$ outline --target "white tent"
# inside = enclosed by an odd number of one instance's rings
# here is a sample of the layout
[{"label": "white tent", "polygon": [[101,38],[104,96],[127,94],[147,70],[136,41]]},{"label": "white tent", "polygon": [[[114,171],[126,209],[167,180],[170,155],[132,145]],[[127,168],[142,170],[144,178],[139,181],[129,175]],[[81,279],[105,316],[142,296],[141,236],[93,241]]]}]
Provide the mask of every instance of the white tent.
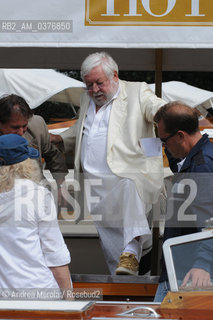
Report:
[{"label": "white tent", "polygon": [[27,102],[32,109],[37,107],[47,100],[69,103],[74,105],[79,106],[80,102],[80,96],[83,90],[84,86],[83,82],[73,79],[61,73],[55,71],[51,69],[0,69],[0,96],[7,94],[16,94],[23,97]]},{"label": "white tent", "polygon": [[[28,103],[33,110],[47,100],[70,103],[79,107],[80,101],[80,96],[85,87],[83,82],[76,80],[54,70],[50,69],[0,69],[0,96],[13,93],[22,96]],[[171,81],[162,83],[162,98],[167,102],[176,100],[180,100],[189,105],[194,107],[206,100],[213,97],[213,92],[201,89],[187,84],[183,82],[175,81]],[[155,92],[155,84],[150,84],[150,88]]]},{"label": "white tent", "polygon": [[[168,82],[163,82],[162,85],[162,98],[167,102],[178,100],[180,100],[186,104],[192,107],[195,107],[201,104],[205,101],[210,99],[213,98],[213,93],[212,91],[204,90],[194,86],[189,85],[183,82],[177,81],[170,81]],[[155,84],[149,84],[150,88],[155,92]]]}]

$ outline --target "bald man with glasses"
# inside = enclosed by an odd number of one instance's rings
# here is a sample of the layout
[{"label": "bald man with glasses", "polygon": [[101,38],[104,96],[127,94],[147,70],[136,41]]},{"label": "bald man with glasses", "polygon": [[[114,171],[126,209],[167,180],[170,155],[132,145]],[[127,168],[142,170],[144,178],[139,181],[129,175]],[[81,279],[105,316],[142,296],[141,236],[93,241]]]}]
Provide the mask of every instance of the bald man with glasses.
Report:
[{"label": "bald man with glasses", "polygon": [[[201,231],[205,225],[205,221],[211,219],[213,211],[213,197],[212,193],[213,181],[213,145],[210,141],[207,134],[201,135],[199,128],[198,113],[192,108],[179,101],[175,101],[167,104],[161,107],[154,116],[154,120],[157,125],[159,137],[165,147],[171,168],[174,173],[172,183],[168,189],[167,204],[167,211],[164,235],[164,241],[170,238],[189,234]],[[196,252],[191,252],[191,256],[189,259],[187,253],[181,252],[175,261],[182,261],[184,256],[184,262],[181,269],[182,275],[182,288],[187,286],[189,279],[191,285],[196,288],[205,287],[211,283],[211,269],[212,261],[208,264],[208,253],[198,249]],[[161,302],[164,298],[169,290],[168,276],[164,260],[162,258],[162,271],[160,276],[159,283],[155,298],[155,302]]]}]

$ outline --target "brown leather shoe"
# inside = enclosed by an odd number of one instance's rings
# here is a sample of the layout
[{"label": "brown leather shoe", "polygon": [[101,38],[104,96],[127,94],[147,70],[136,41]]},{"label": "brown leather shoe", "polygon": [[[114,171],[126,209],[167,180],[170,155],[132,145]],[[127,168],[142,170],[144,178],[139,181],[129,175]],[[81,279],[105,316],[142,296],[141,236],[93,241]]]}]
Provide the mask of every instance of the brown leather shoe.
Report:
[{"label": "brown leather shoe", "polygon": [[125,252],[121,254],[119,263],[115,271],[116,275],[138,275],[139,265],[135,255],[131,253],[127,252]]}]

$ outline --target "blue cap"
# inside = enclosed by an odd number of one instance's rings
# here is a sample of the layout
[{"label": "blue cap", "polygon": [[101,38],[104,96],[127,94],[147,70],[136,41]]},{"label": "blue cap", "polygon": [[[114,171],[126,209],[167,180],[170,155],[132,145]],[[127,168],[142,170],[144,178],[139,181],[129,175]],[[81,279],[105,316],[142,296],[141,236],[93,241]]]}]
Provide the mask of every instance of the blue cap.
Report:
[{"label": "blue cap", "polygon": [[40,155],[38,150],[35,149],[28,146],[28,141],[23,137],[16,134],[6,134],[0,136],[0,166],[9,165],[15,164],[23,161],[29,158],[39,158]]}]

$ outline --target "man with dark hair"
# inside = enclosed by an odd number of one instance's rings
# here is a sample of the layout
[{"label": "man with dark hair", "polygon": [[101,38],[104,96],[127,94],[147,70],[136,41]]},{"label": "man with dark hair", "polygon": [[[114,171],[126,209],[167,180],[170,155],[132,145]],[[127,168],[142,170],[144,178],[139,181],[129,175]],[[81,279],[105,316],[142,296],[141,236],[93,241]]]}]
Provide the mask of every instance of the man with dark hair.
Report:
[{"label": "man with dark hair", "polygon": [[[211,218],[213,210],[212,182],[213,162],[213,145],[209,140],[207,134],[201,135],[199,128],[198,115],[194,109],[178,101],[164,105],[158,110],[154,118],[158,128],[158,134],[167,151],[168,157],[170,162],[170,166],[174,173],[172,184],[168,190],[166,223],[164,234],[164,241],[173,237],[199,232],[205,226],[205,221]],[[187,260],[187,255],[183,252],[179,253],[177,260],[185,259],[182,269],[182,286],[186,286],[190,279],[193,287],[204,287],[211,284],[210,276],[211,272],[212,259],[208,257],[208,252],[203,253],[203,250],[197,250],[196,258]],[[155,298],[156,303],[162,301],[169,289],[168,278],[164,260],[162,258],[162,269],[160,277],[158,289]],[[190,199],[190,203],[185,201]]]},{"label": "man with dark hair", "polygon": [[[64,158],[60,151],[53,145],[51,144],[47,127],[45,122],[42,117],[34,115],[32,111],[26,101],[21,97],[13,94],[2,97],[0,100],[0,135],[13,133],[22,136],[28,140],[30,146],[35,148],[39,151],[41,156],[46,161],[46,166],[51,172],[59,184],[61,184],[65,176],[68,172]],[[40,165],[42,169],[42,160],[40,157]]]},{"label": "man with dark hair", "polygon": [[183,130],[187,132],[188,134],[192,134],[199,130],[199,125],[197,112],[192,108],[188,106],[180,101],[176,101],[168,103],[161,108],[159,109],[154,118],[155,122],[159,123],[162,118],[167,132],[173,133],[179,130]]}]

